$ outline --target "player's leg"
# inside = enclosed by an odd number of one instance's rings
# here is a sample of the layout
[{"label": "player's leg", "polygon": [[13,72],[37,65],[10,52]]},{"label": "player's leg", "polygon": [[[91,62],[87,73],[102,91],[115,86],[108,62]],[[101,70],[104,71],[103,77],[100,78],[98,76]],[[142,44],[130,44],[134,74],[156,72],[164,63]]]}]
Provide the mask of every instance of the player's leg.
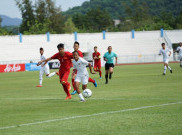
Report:
[{"label": "player's leg", "polygon": [[97,66],[94,62],[94,71],[97,72],[98,72],[97,67]]},{"label": "player's leg", "polygon": [[49,78],[55,75],[57,73],[55,72],[50,73],[49,65],[48,67],[47,65],[44,69],[44,71],[47,77]]},{"label": "player's leg", "polygon": [[60,76],[60,82],[62,85],[66,94],[67,94],[67,96],[65,100],[70,99],[71,99],[71,96],[69,92],[71,90],[71,86],[69,82],[68,83],[68,79],[70,71],[70,70],[67,71],[62,73],[61,71],[59,72]]},{"label": "player's leg", "polygon": [[[83,92],[87,87],[89,75],[85,76],[83,76],[81,77],[82,87]],[[84,102],[86,101],[82,99],[82,100],[79,101]]]},{"label": "player's leg", "polygon": [[88,82],[89,82],[93,83],[96,88],[97,86],[97,84],[96,80],[89,77]]},{"label": "player's leg", "polygon": [[100,77],[101,79],[102,77],[101,65],[98,65],[98,69]]},{"label": "player's leg", "polygon": [[167,67],[165,61],[164,64],[164,70],[163,75],[167,74],[166,73]]},{"label": "player's leg", "polygon": [[106,81],[105,84],[108,84],[108,79],[109,67],[108,63],[106,63],[105,66],[105,77]]},{"label": "player's leg", "polygon": [[41,68],[39,74],[39,85],[36,86],[38,87],[42,87],[43,76],[44,72],[43,68]]},{"label": "player's leg", "polygon": [[180,58],[180,67],[182,67],[182,55]]},{"label": "player's leg", "polygon": [[114,69],[114,64],[111,64],[109,68],[109,79],[113,78],[112,77],[112,76]]},{"label": "player's leg", "polygon": [[171,68],[168,64],[168,62],[167,60],[165,64],[166,66],[170,71],[170,73],[172,73],[172,69]]},{"label": "player's leg", "polygon": [[[85,100],[80,90],[79,86],[82,78],[80,77],[82,76],[76,76],[75,80],[75,84],[76,90],[80,99],[81,102],[85,101]],[[87,79],[88,81],[88,78]]]},{"label": "player's leg", "polygon": [[73,71],[72,76],[72,85],[74,90],[73,91],[71,94],[71,95],[75,95],[77,93],[75,84],[75,80],[76,74],[75,75]]}]

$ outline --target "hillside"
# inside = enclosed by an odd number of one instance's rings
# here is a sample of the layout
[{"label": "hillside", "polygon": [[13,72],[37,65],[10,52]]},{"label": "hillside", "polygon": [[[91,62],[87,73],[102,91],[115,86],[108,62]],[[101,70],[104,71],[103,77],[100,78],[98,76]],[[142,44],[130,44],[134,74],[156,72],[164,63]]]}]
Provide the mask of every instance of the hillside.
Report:
[{"label": "hillside", "polygon": [[[129,5],[131,5],[131,2],[132,0],[95,0],[92,0],[84,2],[81,6],[79,6],[75,7],[65,12],[65,14],[69,15],[73,15],[77,13],[81,13],[84,14],[89,10],[94,8],[99,7],[102,9],[105,9],[111,14],[112,18],[116,18],[115,19],[126,16],[125,14],[125,10],[126,4]],[[139,0],[139,3],[146,2],[149,8],[149,13],[152,15],[158,15],[162,12],[167,12],[167,13],[171,12],[174,16],[179,15],[179,14],[182,10],[182,0]]]},{"label": "hillside", "polygon": [[1,25],[2,27],[7,26],[19,26],[21,24],[22,20],[18,18],[11,18],[7,16],[3,15],[0,15],[0,16],[2,20]]}]

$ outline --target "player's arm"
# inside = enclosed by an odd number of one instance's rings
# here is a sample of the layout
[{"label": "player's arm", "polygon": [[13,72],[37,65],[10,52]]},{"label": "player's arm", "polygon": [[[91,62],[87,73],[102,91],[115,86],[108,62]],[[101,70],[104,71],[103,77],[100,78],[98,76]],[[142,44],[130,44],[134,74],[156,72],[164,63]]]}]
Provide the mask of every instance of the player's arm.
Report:
[{"label": "player's arm", "polygon": [[48,62],[49,61],[45,62],[42,66],[43,68]]},{"label": "player's arm", "polygon": [[99,56],[95,59],[101,59],[101,56],[99,52]]},{"label": "player's arm", "polygon": [[90,71],[91,74],[96,74],[96,73],[92,71],[92,66],[89,62],[88,64]]},{"label": "player's arm", "polygon": [[115,64],[117,65],[118,63],[117,59],[118,60],[117,56],[116,58],[115,56],[116,62]]},{"label": "player's arm", "polygon": [[178,47],[175,51],[174,49],[174,53],[177,52],[179,53],[179,49]]},{"label": "player's arm", "polygon": [[106,52],[103,57],[104,61],[107,61],[106,54]]},{"label": "player's arm", "polygon": [[40,61],[39,61],[37,65],[39,66],[40,65],[44,62],[46,63],[51,60],[53,59],[51,57],[44,60]]},{"label": "player's arm", "polygon": [[171,56],[171,51],[169,51],[169,56]]},{"label": "player's arm", "polygon": [[158,54],[159,55],[161,55],[162,51],[161,53],[161,49]]}]

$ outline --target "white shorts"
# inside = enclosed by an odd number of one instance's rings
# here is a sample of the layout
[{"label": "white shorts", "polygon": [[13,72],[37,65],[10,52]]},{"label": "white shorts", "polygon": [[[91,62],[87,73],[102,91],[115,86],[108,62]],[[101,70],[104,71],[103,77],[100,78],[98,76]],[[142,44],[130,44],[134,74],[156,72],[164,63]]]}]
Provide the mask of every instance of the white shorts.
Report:
[{"label": "white shorts", "polygon": [[80,82],[84,85],[87,85],[88,83],[89,75],[85,75],[79,76],[77,75],[75,79],[75,82]]},{"label": "white shorts", "polygon": [[182,55],[177,56],[179,57],[179,61],[180,60],[182,59]]},{"label": "white shorts", "polygon": [[163,62],[167,64],[169,63],[169,60],[168,59],[164,59]]},{"label": "white shorts", "polygon": [[43,75],[45,72],[46,75],[50,74],[50,70],[48,65],[43,66],[45,67],[41,67],[40,71],[40,75]]}]

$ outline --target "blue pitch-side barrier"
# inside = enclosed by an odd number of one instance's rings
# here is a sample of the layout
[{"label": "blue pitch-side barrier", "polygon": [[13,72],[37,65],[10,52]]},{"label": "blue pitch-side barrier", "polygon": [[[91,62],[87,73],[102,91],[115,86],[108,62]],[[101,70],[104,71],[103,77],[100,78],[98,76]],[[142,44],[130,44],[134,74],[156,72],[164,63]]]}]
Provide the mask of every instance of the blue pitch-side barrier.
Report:
[{"label": "blue pitch-side barrier", "polygon": [[133,30],[131,31],[132,35],[132,39],[136,38],[135,37],[135,30]]},{"label": "blue pitch-side barrier", "polygon": [[77,32],[74,32],[74,38],[76,42],[78,38],[77,37]]},{"label": "blue pitch-side barrier", "polygon": [[[19,42],[22,43],[23,41],[23,34],[21,33],[19,33]],[[163,38],[164,36],[164,30],[162,27],[160,30],[160,37]],[[135,39],[135,30],[133,30],[135,29],[131,30],[131,38],[134,39]],[[106,40],[106,31],[102,31],[102,36],[103,40]],[[76,32],[74,32],[74,40],[77,41],[78,41],[78,33]],[[47,42],[50,42],[50,34],[48,31],[46,34],[47,38]]]},{"label": "blue pitch-side barrier", "polygon": [[26,63],[25,66],[25,71],[37,71],[41,69],[41,66],[37,66],[37,63]]},{"label": "blue pitch-side barrier", "polygon": [[19,42],[22,43],[22,33],[19,33]]},{"label": "blue pitch-side barrier", "polygon": [[106,38],[106,31],[103,31],[103,40],[107,39]]},{"label": "blue pitch-side barrier", "polygon": [[49,32],[45,33],[47,34],[47,42],[50,42],[50,33]]},{"label": "blue pitch-side barrier", "polygon": [[162,27],[160,31],[161,31],[161,37],[164,37],[164,31]]}]

